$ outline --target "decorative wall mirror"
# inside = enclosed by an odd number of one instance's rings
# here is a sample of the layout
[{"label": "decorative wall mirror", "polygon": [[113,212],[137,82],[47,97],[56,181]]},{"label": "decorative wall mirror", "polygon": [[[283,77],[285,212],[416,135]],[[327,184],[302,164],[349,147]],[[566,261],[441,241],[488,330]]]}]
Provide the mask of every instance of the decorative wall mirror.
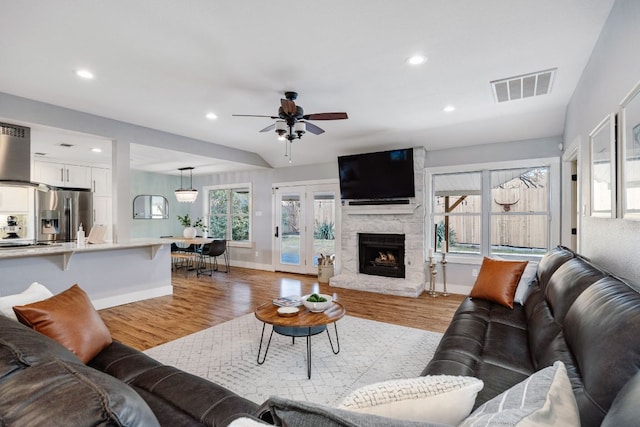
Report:
[{"label": "decorative wall mirror", "polygon": [[638,84],[622,102],[620,112],[620,137],[621,145],[620,167],[621,171],[620,178],[621,214],[622,218],[640,220],[640,94],[640,84]]},{"label": "decorative wall mirror", "polygon": [[615,114],[610,114],[598,124],[594,130],[589,134],[591,162],[591,215],[597,217],[615,218],[616,212],[616,180],[615,119]]},{"label": "decorative wall mirror", "polygon": [[139,195],[134,198],[133,205],[133,219],[169,219],[169,205],[167,200],[164,196],[156,195]]}]

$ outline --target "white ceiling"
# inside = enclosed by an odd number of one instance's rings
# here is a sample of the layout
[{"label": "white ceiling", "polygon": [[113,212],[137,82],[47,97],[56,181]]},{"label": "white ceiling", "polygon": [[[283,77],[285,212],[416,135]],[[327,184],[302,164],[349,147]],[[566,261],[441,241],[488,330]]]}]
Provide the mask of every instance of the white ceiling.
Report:
[{"label": "white ceiling", "polygon": [[[340,155],[398,147],[423,146],[429,150],[560,135],[563,131],[565,110],[614,0],[397,0],[326,0],[321,2],[245,0],[113,0],[106,2],[71,0],[2,1],[0,92],[7,93],[256,153],[274,167],[288,166],[283,146],[272,133],[257,132],[274,121],[267,118],[231,117],[235,114],[275,115],[285,89],[299,92],[297,103],[308,113],[347,111],[349,120],[313,122],[327,131],[321,135],[308,134],[293,144],[294,165],[334,161]],[[131,148],[134,168],[168,173],[186,165],[199,167],[193,173],[249,168],[240,164],[137,146]],[[498,104],[493,99],[490,81],[551,68],[558,68],[551,94]],[[35,126],[32,139],[36,151],[53,152],[60,138],[72,139],[83,148],[77,156],[96,156],[85,147],[109,142],[84,135],[60,134]],[[423,53],[429,60],[418,68],[407,65],[404,60],[416,53]],[[79,80],[73,73],[78,68],[89,68],[97,77],[90,81]],[[203,116],[211,110],[219,116],[213,122]],[[456,111],[447,114],[442,109],[449,104],[456,106]]]}]

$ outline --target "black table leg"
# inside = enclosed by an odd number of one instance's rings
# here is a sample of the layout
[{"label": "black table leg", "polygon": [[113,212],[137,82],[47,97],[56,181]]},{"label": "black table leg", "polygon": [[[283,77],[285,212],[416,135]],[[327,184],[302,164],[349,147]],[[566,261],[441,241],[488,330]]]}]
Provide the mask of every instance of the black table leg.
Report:
[{"label": "black table leg", "polygon": [[257,359],[257,364],[261,365],[265,362],[270,345],[271,339],[273,335],[273,327],[272,329],[269,338],[262,361],[260,361],[260,358],[261,350],[263,342],[266,323],[263,323],[263,325],[261,337]]},{"label": "black table leg", "polygon": [[336,349],[335,349],[329,332],[329,328],[326,329],[328,337],[331,346],[332,352],[337,355],[340,351],[340,346],[338,333],[337,329],[337,325],[334,321],[334,327],[336,338],[337,351]]},{"label": "black table leg", "polygon": [[311,377],[311,328],[308,329],[308,334],[306,338],[307,342],[307,367],[308,379],[312,378]]}]

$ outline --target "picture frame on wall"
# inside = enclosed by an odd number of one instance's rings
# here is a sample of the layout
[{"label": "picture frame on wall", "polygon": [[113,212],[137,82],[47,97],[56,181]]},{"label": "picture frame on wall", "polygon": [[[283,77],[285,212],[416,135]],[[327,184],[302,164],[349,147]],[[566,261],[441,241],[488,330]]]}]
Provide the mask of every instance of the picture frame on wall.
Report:
[{"label": "picture frame on wall", "polygon": [[620,120],[619,131],[620,146],[619,167],[620,172],[619,174],[620,210],[622,218],[627,219],[640,220],[640,83],[638,83],[626,97],[621,101],[619,116]]},{"label": "picture frame on wall", "polygon": [[616,217],[617,194],[616,167],[616,117],[613,113],[606,116],[592,131],[589,135],[591,186],[591,216],[595,217],[612,218]]}]

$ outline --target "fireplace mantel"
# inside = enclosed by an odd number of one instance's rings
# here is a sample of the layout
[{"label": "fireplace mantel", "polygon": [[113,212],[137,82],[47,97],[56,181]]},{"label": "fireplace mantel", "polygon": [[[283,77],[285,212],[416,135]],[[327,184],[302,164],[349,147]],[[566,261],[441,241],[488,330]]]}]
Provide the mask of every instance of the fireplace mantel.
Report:
[{"label": "fireplace mantel", "polygon": [[378,205],[356,206],[351,206],[347,205],[343,206],[343,213],[350,215],[413,215],[416,210],[420,207],[420,204],[414,203],[415,204],[397,205]]}]

